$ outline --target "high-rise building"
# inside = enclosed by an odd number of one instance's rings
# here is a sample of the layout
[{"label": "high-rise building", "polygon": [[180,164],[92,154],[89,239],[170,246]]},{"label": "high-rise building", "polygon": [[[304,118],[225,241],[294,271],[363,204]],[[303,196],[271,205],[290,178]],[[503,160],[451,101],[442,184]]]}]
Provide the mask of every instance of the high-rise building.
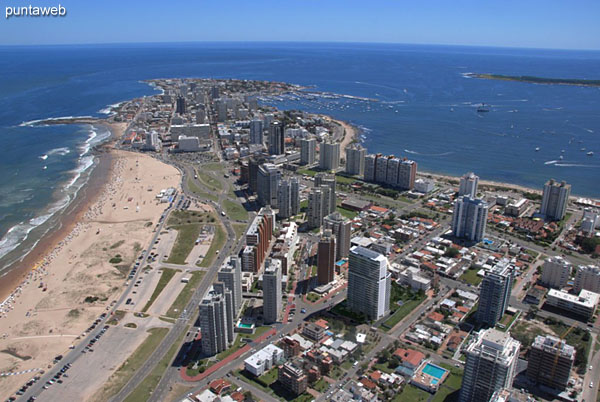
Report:
[{"label": "high-rise building", "polygon": [[317,173],[314,177],[314,183],[315,187],[320,187],[324,186],[329,187],[329,199],[328,208],[324,215],[330,214],[336,210],[336,201],[337,203],[336,194],[336,176],[332,174],[321,173]]},{"label": "high-rise building", "polygon": [[488,212],[488,204],[484,201],[480,199],[474,199],[467,196],[459,197],[455,202],[454,207],[452,225],[452,232],[455,237],[467,239],[476,242],[482,241],[485,235]]},{"label": "high-rise building", "polygon": [[250,123],[250,134],[249,143],[252,144],[263,144],[263,121],[259,119],[253,119]]},{"label": "high-rise building", "polygon": [[276,165],[269,163],[265,163],[259,167],[257,179],[257,193],[258,203],[262,206],[266,206],[268,205],[277,209],[279,183],[281,175]]},{"label": "high-rise building", "polygon": [[219,88],[216,86],[212,86],[214,87],[211,87],[210,95],[212,99],[215,99],[220,97]]},{"label": "high-rise building", "polygon": [[338,169],[340,162],[340,144],[336,142],[325,141],[320,145],[319,165],[320,169],[329,171]]},{"label": "high-rise building", "polygon": [[592,265],[585,266],[581,265],[582,266],[578,266],[575,278],[574,290],[577,294],[582,290],[588,290],[595,293],[600,293],[600,267]]},{"label": "high-rise building", "polygon": [[335,238],[330,230],[325,230],[318,243],[317,264],[317,280],[319,285],[327,284],[333,281],[335,269],[335,256],[336,242]]},{"label": "high-rise building", "polygon": [[351,222],[338,212],[331,213],[324,218],[323,223],[324,228],[332,231],[336,239],[336,260],[339,260],[343,258],[347,258],[349,254],[351,234]]},{"label": "high-rise building", "polygon": [[378,154],[377,157],[375,167],[375,182],[382,183],[386,183],[387,179],[387,167],[389,159],[394,157],[384,156]]},{"label": "high-rise building", "polygon": [[286,180],[281,180],[279,185],[278,208],[278,217],[285,219],[295,215],[299,213],[299,183],[297,178],[293,178]]},{"label": "high-rise building", "polygon": [[546,259],[543,265],[541,279],[541,283],[545,286],[552,288],[561,289],[565,287],[570,278],[572,269],[571,265],[567,260],[560,256],[554,256]]},{"label": "high-rise building", "polygon": [[346,148],[346,173],[352,175],[357,175],[362,176],[364,172],[366,149],[357,143],[353,143]]},{"label": "high-rise building", "polygon": [[505,258],[500,261],[490,270],[486,272],[480,287],[480,296],[478,308],[476,314],[477,321],[492,327],[501,319],[509,303],[511,292],[513,275],[509,260]]},{"label": "high-rise building", "polygon": [[186,112],[186,101],[184,97],[180,96],[178,96],[176,100],[176,113],[180,115],[184,115]]},{"label": "high-rise building", "polygon": [[479,332],[476,339],[471,342],[466,350],[466,361],[460,393],[459,402],[474,402],[489,401],[495,392],[503,388],[511,388],[516,372],[520,343],[507,333],[491,328]]},{"label": "high-rise building", "polygon": [[229,322],[228,306],[225,295],[219,294],[212,290],[208,294],[201,302],[199,306],[199,321],[202,335],[201,346],[203,354],[210,356],[221,352],[227,349],[233,340],[230,336],[228,329],[229,325],[233,326],[233,322]]},{"label": "high-rise building", "polygon": [[301,165],[311,165],[315,163],[316,159],[316,138],[307,138],[300,141],[301,149]]},{"label": "high-rise building", "polygon": [[218,122],[225,122],[227,119],[227,103],[225,99],[220,98],[215,100],[215,106],[217,113],[217,118]]},{"label": "high-rise building", "polygon": [[278,121],[272,121],[269,127],[269,155],[280,155],[285,153],[285,147],[284,128],[282,123]]},{"label": "high-rise building", "polygon": [[550,220],[562,220],[565,215],[570,194],[571,186],[564,181],[560,183],[554,181],[554,179],[550,179],[545,185],[543,191],[542,203],[541,204],[540,213]]},{"label": "high-rise building", "polygon": [[355,246],[350,249],[349,260],[347,305],[350,310],[355,312],[364,314],[369,320],[377,320],[385,316],[389,311],[389,305],[391,286],[391,274],[388,270],[388,261],[386,257],[374,251],[359,246]]},{"label": "high-rise building", "polygon": [[570,372],[575,360],[575,348],[564,341],[553,336],[544,336],[538,335],[531,346],[528,357],[527,374],[528,379],[539,385],[543,385],[558,390],[563,390],[567,387],[570,376]]},{"label": "high-rise building", "polygon": [[581,224],[581,231],[587,235],[591,236],[595,234],[596,229],[600,227],[600,217],[597,211],[587,207],[584,211]]},{"label": "high-rise building", "polygon": [[234,339],[234,322],[237,315],[235,309],[233,295],[223,282],[215,282],[213,285],[214,292],[219,295],[223,297],[225,301],[225,317],[224,326],[227,336],[228,343],[232,343]]},{"label": "high-rise building", "polygon": [[385,182],[387,184],[394,187],[398,186],[399,173],[399,169],[401,161],[400,159],[392,156],[388,158],[387,163],[387,168]]},{"label": "high-rise building", "polygon": [[302,367],[291,362],[287,362],[278,370],[278,381],[282,386],[285,389],[294,395],[301,395],[307,390],[308,378]]},{"label": "high-rise building", "polygon": [[263,264],[265,257],[270,245],[273,234],[274,220],[273,212],[268,206],[261,209],[250,225],[246,233],[246,241],[247,247],[244,248],[242,255],[242,270],[252,272],[258,272]]},{"label": "high-rise building", "polygon": [[241,269],[242,263],[240,258],[232,255],[221,267],[218,273],[218,281],[223,283],[228,290],[232,292],[235,316],[239,313],[243,302],[242,298],[241,273]]},{"label": "high-rise building", "polygon": [[263,316],[265,324],[269,324],[277,322],[279,317],[279,313],[282,307],[282,286],[281,261],[277,259],[268,259],[263,276]]},{"label": "high-rise building", "polygon": [[309,228],[316,228],[322,225],[324,217],[329,214],[330,192],[330,188],[326,186],[312,188],[309,194],[308,201],[307,221]]},{"label": "high-rise building", "polygon": [[248,179],[249,189],[256,194],[258,186],[257,182],[258,178],[258,171],[260,166],[265,163],[266,159],[264,155],[255,155],[250,157],[248,163]]},{"label": "high-rise building", "polygon": [[417,163],[411,160],[403,159],[399,165],[397,186],[403,189],[408,190],[412,190],[414,187],[417,171]]},{"label": "high-rise building", "polygon": [[460,183],[459,187],[458,196],[468,196],[471,198],[476,198],[477,194],[478,188],[479,177],[472,172],[464,174],[460,179]]},{"label": "high-rise building", "polygon": [[376,170],[377,160],[382,154],[370,154],[365,156],[364,169],[364,173],[363,177],[365,181],[370,182],[376,182]]}]

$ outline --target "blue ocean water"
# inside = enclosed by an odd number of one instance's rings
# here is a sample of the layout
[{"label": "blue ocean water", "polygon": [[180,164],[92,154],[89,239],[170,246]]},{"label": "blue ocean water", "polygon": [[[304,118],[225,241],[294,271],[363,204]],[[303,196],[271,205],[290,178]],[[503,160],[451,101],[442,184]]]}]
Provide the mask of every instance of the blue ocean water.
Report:
[{"label": "blue ocean water", "polygon": [[[76,183],[65,189],[91,162],[86,145],[105,136],[97,127],[21,127],[22,122],[61,116],[101,116],[107,106],[133,97],[153,94],[154,90],[139,80],[169,77],[205,77],[254,79],[284,81],[312,87],[317,90],[369,98],[377,101],[333,98],[310,101],[284,99],[275,103],[282,108],[296,108],[328,114],[363,127],[364,141],[369,151],[410,157],[418,162],[421,170],[458,175],[473,170],[484,179],[539,187],[550,177],[571,182],[574,194],[600,198],[600,88],[535,84],[467,78],[462,74],[469,72],[568,78],[600,79],[600,52],[406,45],[360,44],[239,43],[173,44],[18,47],[0,47],[0,138],[3,150],[0,167],[4,177],[0,184],[0,258],[35,233],[35,227],[72,197],[78,187]],[[489,114],[476,113],[476,105],[482,102],[491,105]]]}]

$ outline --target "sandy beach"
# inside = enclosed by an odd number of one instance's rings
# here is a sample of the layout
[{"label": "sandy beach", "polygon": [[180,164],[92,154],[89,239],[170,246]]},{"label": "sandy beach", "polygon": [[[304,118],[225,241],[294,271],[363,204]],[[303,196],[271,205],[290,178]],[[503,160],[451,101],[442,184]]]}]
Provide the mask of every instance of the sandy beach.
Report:
[{"label": "sandy beach", "polygon": [[332,120],[334,121],[343,127],[344,131],[344,136],[342,139],[340,146],[340,157],[346,159],[346,150],[347,146],[351,144],[356,138],[357,133],[357,129],[353,126],[343,121],[337,120]]},{"label": "sandy beach", "polygon": [[[77,338],[106,308],[122,291],[127,272],[142,248],[150,241],[154,226],[167,205],[156,201],[155,195],[162,189],[180,186],[180,173],[173,167],[162,163],[148,155],[110,150],[110,173],[98,191],[92,192],[71,221],[50,236],[54,241],[44,250],[35,250],[23,262],[20,273],[20,283],[0,312],[0,374],[35,369],[46,369],[56,355],[64,354]],[[35,374],[29,373],[20,375],[0,376],[0,398],[5,398]]]}]

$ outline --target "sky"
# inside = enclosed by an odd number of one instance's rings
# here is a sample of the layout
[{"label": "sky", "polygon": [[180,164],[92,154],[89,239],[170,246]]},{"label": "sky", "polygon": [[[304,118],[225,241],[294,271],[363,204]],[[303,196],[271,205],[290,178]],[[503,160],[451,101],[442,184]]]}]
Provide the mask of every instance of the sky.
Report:
[{"label": "sky", "polygon": [[[600,0],[592,0],[327,0],[105,0],[0,0],[0,45],[22,45],[207,41],[299,41],[372,42],[458,45],[600,50]],[[5,18],[6,7],[33,6],[55,6],[59,3],[67,9],[67,17],[19,17]]]}]

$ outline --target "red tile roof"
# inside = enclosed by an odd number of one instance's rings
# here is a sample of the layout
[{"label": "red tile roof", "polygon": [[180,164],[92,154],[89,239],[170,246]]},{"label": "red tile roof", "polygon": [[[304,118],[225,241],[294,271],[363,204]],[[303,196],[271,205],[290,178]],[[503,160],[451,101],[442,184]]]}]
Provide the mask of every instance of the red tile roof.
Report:
[{"label": "red tile roof", "polygon": [[394,353],[394,355],[401,359],[403,363],[408,362],[414,367],[418,366],[425,357],[424,354],[416,350],[399,348]]}]

